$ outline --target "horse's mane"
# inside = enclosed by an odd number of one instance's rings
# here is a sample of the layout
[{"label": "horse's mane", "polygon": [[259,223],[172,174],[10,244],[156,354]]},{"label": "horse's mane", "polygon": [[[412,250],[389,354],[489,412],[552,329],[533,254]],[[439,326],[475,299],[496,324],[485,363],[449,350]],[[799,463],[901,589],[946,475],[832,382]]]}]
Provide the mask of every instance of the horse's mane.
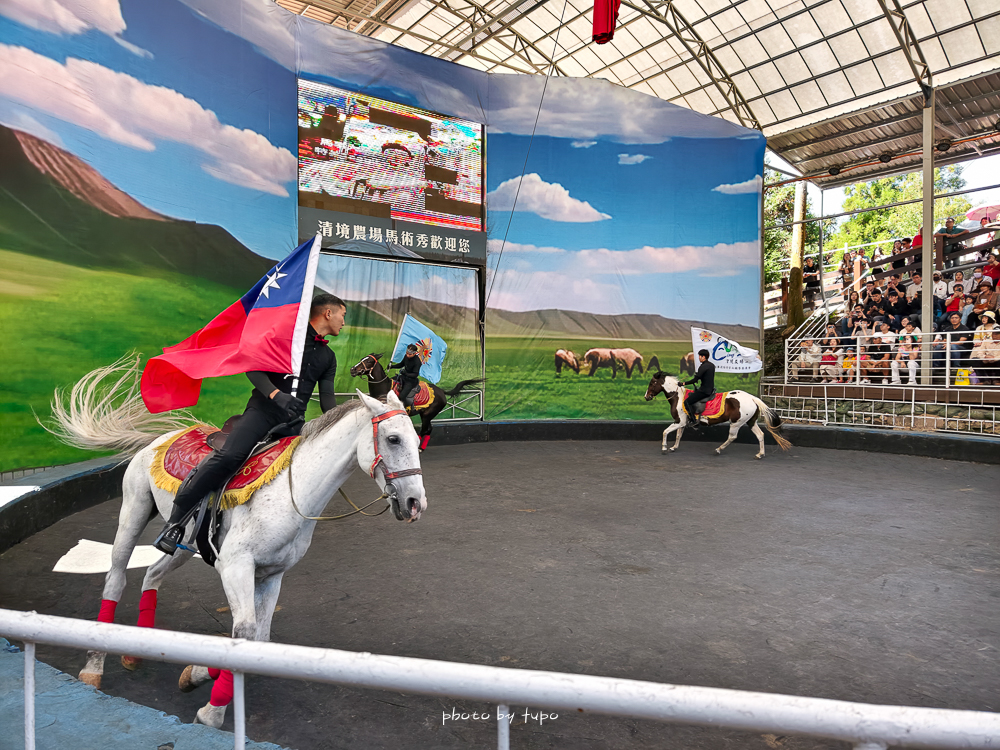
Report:
[{"label": "horse's mane", "polygon": [[365,406],[360,400],[351,399],[337,406],[318,417],[307,422],[300,433],[303,439],[307,440],[325,431],[343,419],[349,414]]}]

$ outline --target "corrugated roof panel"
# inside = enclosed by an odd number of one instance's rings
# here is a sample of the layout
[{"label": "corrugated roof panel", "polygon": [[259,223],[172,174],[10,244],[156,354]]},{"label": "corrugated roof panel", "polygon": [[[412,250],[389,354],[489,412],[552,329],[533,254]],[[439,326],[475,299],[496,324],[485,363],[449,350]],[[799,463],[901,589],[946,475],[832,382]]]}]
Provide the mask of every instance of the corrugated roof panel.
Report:
[{"label": "corrugated roof panel", "polygon": [[872,55],[894,49],[898,49],[900,45],[889,23],[883,16],[878,20],[864,25],[858,30],[867,48]]},{"label": "corrugated roof panel", "polygon": [[794,17],[784,22],[784,26],[795,46],[799,48],[822,39],[823,35],[815,21],[810,14],[805,13]]},{"label": "corrugated roof panel", "polygon": [[803,112],[789,91],[784,91],[766,97],[767,102],[778,119],[783,120],[793,117]]},{"label": "corrugated roof panel", "polygon": [[784,86],[784,82],[775,64],[768,62],[756,68],[752,73],[754,79],[760,89],[766,94],[774,91]]},{"label": "corrugated roof panel", "polygon": [[936,33],[935,29],[927,12],[923,5],[915,5],[905,9],[904,14],[916,38],[923,39],[932,36]]},{"label": "corrugated roof panel", "polygon": [[827,101],[823,95],[822,91],[816,82],[810,81],[792,88],[791,92],[801,108],[805,111],[809,111],[826,105]]},{"label": "corrugated roof panel", "polygon": [[941,31],[971,20],[971,15],[968,8],[963,0],[924,0],[923,4],[937,30]]},{"label": "corrugated roof panel", "polygon": [[853,30],[829,39],[829,43],[841,66],[846,67],[868,57],[868,52],[857,30]]},{"label": "corrugated roof panel", "polygon": [[751,99],[760,96],[762,93],[752,77],[749,73],[743,73],[733,76],[732,80],[746,98]]},{"label": "corrugated roof panel", "polygon": [[864,62],[844,70],[856,94],[860,96],[866,94],[879,90],[883,87],[881,79],[875,66],[872,62]]},{"label": "corrugated roof panel", "polygon": [[967,26],[940,36],[940,40],[951,65],[956,65],[976,59],[986,54],[979,36],[975,28],[971,26]]},{"label": "corrugated roof panel", "polygon": [[783,79],[786,84],[794,84],[812,77],[812,74],[801,55],[794,53],[778,59],[775,63]]},{"label": "corrugated roof panel", "polygon": [[985,46],[986,53],[992,55],[1000,53],[1000,16],[977,22],[981,38]]},{"label": "corrugated roof panel", "polygon": [[849,15],[844,8],[840,0],[830,0],[813,8],[811,12],[819,27],[827,37],[849,28],[853,25]]},{"label": "corrugated roof panel", "polygon": [[795,46],[788,34],[780,24],[760,31],[756,35],[758,40],[772,58],[778,55],[794,50]]},{"label": "corrugated roof panel", "polygon": [[731,40],[739,34],[745,33],[749,28],[743,18],[734,7],[716,16],[712,17],[721,34],[725,35],[728,40]]},{"label": "corrugated roof panel", "polygon": [[732,48],[739,57],[746,68],[759,63],[769,60],[770,56],[755,36],[751,36],[738,41],[731,45]]},{"label": "corrugated roof panel", "polygon": [[842,0],[843,3],[851,19],[854,24],[860,24],[875,18],[884,17],[881,9],[877,3],[870,0]]},{"label": "corrugated roof panel", "polygon": [[839,70],[819,78],[817,82],[824,94],[828,102],[843,102],[854,98],[855,94],[844,72]]},{"label": "corrugated roof panel", "polygon": [[832,50],[826,42],[822,42],[811,46],[801,52],[802,56],[806,63],[816,75],[825,71],[836,70],[840,67]]},{"label": "corrugated roof panel", "polygon": [[874,61],[885,85],[889,86],[904,82],[913,78],[913,74],[911,70],[905,54],[901,51],[897,51],[886,56],[880,57]]}]

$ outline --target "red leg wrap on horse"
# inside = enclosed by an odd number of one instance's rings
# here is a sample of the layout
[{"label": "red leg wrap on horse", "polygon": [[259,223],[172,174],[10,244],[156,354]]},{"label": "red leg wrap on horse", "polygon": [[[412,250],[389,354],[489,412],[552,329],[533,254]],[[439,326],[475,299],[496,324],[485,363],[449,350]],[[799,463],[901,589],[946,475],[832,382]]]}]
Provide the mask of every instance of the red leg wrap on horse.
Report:
[{"label": "red leg wrap on horse", "polygon": [[155,612],[157,604],[157,590],[153,589],[142,591],[139,607],[138,627],[144,627],[151,628],[155,627]]},{"label": "red leg wrap on horse", "polygon": [[102,598],[100,610],[98,617],[98,622],[104,622],[113,623],[117,606],[117,602],[109,600],[103,599]]},{"label": "red leg wrap on horse", "polygon": [[430,436],[429,434],[422,436],[420,443],[420,450],[425,450],[429,442]]},{"label": "red leg wrap on horse", "polygon": [[208,672],[211,679],[216,680],[219,676],[221,674],[221,670],[216,668],[208,668]]},{"label": "red leg wrap on horse", "polygon": [[231,671],[223,669],[213,684],[210,701],[210,704],[217,707],[229,705],[233,697],[233,677]]}]

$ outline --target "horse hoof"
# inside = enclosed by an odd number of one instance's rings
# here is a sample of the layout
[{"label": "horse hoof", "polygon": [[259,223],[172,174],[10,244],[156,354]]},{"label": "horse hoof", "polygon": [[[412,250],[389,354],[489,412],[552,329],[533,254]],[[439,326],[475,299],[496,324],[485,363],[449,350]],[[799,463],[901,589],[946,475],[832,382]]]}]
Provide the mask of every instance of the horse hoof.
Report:
[{"label": "horse hoof", "polygon": [[755,459],[759,459],[757,460],[763,459],[764,455],[765,454],[757,454],[756,456],[755,454]]},{"label": "horse hoof", "polygon": [[224,720],[226,706],[215,706],[208,704],[199,709],[193,723],[206,725],[217,729],[222,727]]},{"label": "horse hoof", "polygon": [[135,671],[142,665],[142,659],[140,658],[122,655],[121,659],[121,663],[124,668],[129,671]]},{"label": "horse hoof", "polygon": [[672,447],[667,450],[670,452],[674,452],[678,449],[676,447]]},{"label": "horse hoof", "polygon": [[178,681],[178,687],[182,692],[187,693],[193,691],[210,680],[210,676],[206,667],[202,667],[194,665],[188,665],[183,671]]},{"label": "horse hoof", "polygon": [[716,455],[721,455],[722,451],[721,449],[716,449],[715,451]]},{"label": "horse hoof", "polygon": [[101,690],[102,675],[101,673],[87,672],[81,672],[79,675],[79,680],[85,684],[89,685],[98,690]]}]

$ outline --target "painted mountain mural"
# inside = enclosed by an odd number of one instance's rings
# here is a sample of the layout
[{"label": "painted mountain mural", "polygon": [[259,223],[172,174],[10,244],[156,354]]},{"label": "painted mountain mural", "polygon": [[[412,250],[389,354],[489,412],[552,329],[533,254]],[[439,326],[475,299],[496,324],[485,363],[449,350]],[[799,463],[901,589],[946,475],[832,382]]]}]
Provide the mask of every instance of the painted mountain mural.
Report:
[{"label": "painted mountain mural", "polygon": [[[27,133],[0,126],[0,308],[0,330],[5,361],[5,387],[0,393],[0,470],[67,463],[94,456],[60,444],[42,429],[35,417],[46,418],[54,389],[68,386],[88,371],[130,354],[143,360],[190,335],[249,289],[275,263],[250,251],[223,227],[167,217],[144,206],[74,154]],[[245,400],[250,386],[243,376],[207,381],[196,415],[206,421],[221,422]]]},{"label": "painted mountain mural", "polygon": [[156,269],[193,276],[243,289],[250,288],[274,262],[254,254],[222,227],[174,219],[152,211],[116,187],[80,158],[31,134],[0,126],[0,246],[8,250],[88,268],[112,268],[125,270]]}]

